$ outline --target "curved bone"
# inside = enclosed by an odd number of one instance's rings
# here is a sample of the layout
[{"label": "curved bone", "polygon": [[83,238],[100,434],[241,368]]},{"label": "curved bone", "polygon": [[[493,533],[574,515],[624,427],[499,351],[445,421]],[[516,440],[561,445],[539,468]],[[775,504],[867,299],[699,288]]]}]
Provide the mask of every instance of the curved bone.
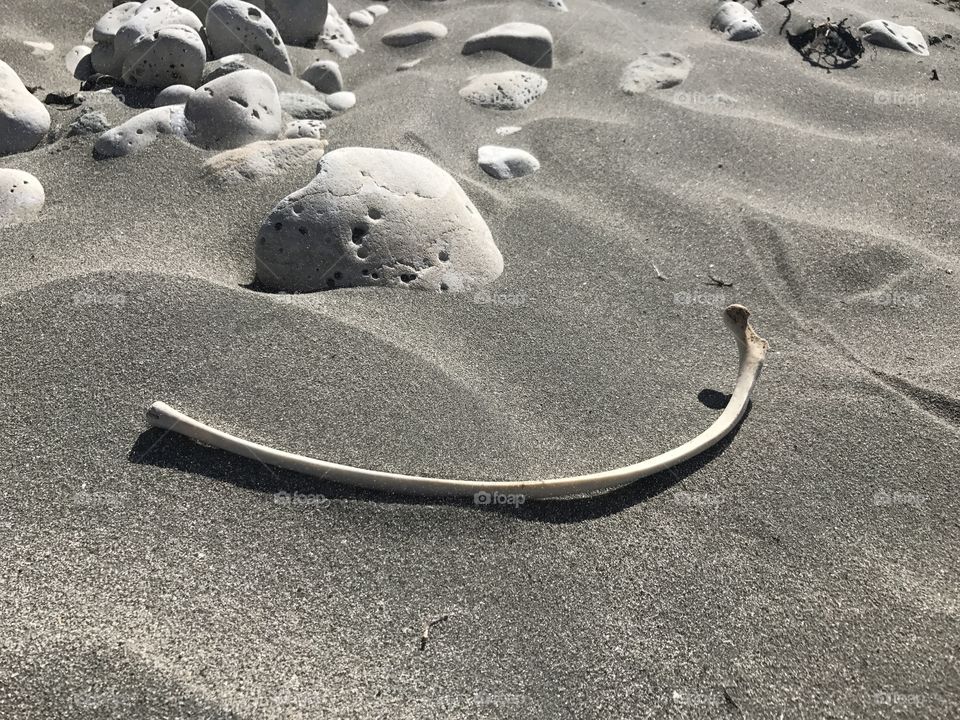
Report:
[{"label": "curved bone", "polygon": [[522,495],[526,498],[552,498],[611,490],[675,466],[715,445],[738,424],[746,412],[753,387],[760,373],[768,345],[748,323],[749,311],[741,305],[731,305],[725,309],[724,321],[736,339],[739,351],[739,372],[734,390],[723,413],[709,428],[695,438],[676,448],[639,463],[617,469],[584,475],[552,479],[508,482],[430,478],[363,469],[332,463],[290,453],[247,441],[208,426],[160,402],[154,403],[146,413],[148,422],[153,426],[176,432],[211,446],[265,463],[355,487],[424,496],[468,496],[484,492]]}]

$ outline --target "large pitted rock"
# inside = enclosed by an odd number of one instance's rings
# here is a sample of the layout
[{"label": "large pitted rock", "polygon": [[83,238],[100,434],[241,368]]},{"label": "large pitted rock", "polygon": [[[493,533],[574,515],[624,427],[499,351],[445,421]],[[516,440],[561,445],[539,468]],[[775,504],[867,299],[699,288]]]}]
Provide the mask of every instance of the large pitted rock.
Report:
[{"label": "large pitted rock", "polygon": [[531,66],[541,68],[553,68],[553,47],[554,43],[550,30],[540,25],[524,22],[510,22],[490,29],[469,38],[462,48],[462,55],[468,55],[483,51],[495,51],[503,53],[512,58]]},{"label": "large pitted rock", "polygon": [[763,31],[761,26],[752,13],[746,6],[734,0],[725,0],[719,4],[716,12],[711,21],[711,28],[724,34],[728,40],[741,41],[752,39],[760,36]]},{"label": "large pitted rock", "polygon": [[283,199],[264,221],[255,244],[257,278],[266,288],[293,293],[362,285],[406,287],[436,291],[468,291],[490,283],[503,272],[503,259],[485,222],[454,178],[426,158],[410,153],[381,149],[350,147],[332,151],[319,162],[317,176],[307,186]]},{"label": "large pitted rock", "polygon": [[330,4],[322,34],[319,40],[324,47],[340,57],[348,58],[362,51],[348,22],[338,14],[334,6]]},{"label": "large pitted rock", "polygon": [[281,107],[276,86],[271,78],[262,71],[252,69],[238,71],[216,79],[198,88],[185,103],[185,117],[187,121],[187,139],[198,146],[209,149],[232,149],[254,141],[277,139],[282,129]]},{"label": "large pitted rock", "polygon": [[206,47],[199,33],[188,26],[172,25],[162,28],[150,35],[142,37],[127,54],[123,62],[121,78],[126,84],[138,87],[164,88],[174,85],[188,85],[193,88],[200,85],[206,59]]},{"label": "large pitted rock", "polygon": [[45,201],[45,192],[39,180],[31,174],[20,170],[2,168],[0,172],[0,227],[8,227],[35,219],[43,208]]},{"label": "large pitted rock", "polygon": [[51,120],[49,113],[43,103],[32,95],[26,88],[15,71],[4,62],[0,60],[0,156],[23,152],[33,149],[43,140],[50,128]]},{"label": "large pitted rock", "polygon": [[206,16],[206,31],[214,57],[220,58],[233,54],[247,52],[264,60],[284,72],[292,74],[293,70],[289,55],[278,30],[266,12],[255,5],[241,0],[218,0],[210,8]]},{"label": "large pitted rock", "polygon": [[482,107],[504,110],[516,110],[525,108],[537,100],[547,89],[548,81],[537,73],[521,71],[507,71],[503,72],[482,74],[469,78],[467,84],[459,92],[460,96],[467,101]]},{"label": "large pitted rock", "polygon": [[621,76],[620,85],[623,92],[632,95],[640,94],[652,89],[664,89],[677,86],[687,78],[692,68],[692,63],[684,56],[674,52],[666,51],[658,53],[644,53],[636,60],[628,65]]}]

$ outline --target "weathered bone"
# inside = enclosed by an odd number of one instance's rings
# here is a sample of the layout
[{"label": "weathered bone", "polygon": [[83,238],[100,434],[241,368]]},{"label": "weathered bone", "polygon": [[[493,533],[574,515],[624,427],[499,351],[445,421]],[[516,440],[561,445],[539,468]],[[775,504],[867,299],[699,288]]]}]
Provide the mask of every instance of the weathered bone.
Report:
[{"label": "weathered bone", "polygon": [[497,493],[521,495],[527,498],[552,498],[612,490],[678,465],[713,446],[733,430],[746,413],[754,385],[760,374],[768,345],[749,325],[749,311],[741,305],[731,305],[725,309],[724,321],[735,337],[739,351],[739,370],[735,387],[724,411],[710,427],[695,438],[676,448],[639,463],[613,470],[584,475],[552,479],[506,482],[431,478],[362,469],[323,461],[290,453],[247,441],[208,426],[160,402],[152,404],[145,415],[151,425],[187,436],[208,445],[268,464],[347,485],[369,489],[422,496],[468,496],[480,493]]}]

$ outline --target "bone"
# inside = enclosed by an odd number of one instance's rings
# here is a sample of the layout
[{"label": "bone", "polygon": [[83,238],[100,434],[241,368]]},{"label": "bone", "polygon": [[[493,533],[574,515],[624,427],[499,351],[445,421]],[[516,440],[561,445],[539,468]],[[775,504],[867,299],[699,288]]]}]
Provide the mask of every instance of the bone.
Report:
[{"label": "bone", "polygon": [[673,449],[639,463],[616,469],[584,475],[541,480],[505,482],[432,478],[356,468],[302,456],[248,441],[209,426],[161,402],[154,402],[146,412],[147,421],[152,426],[178,433],[207,445],[268,464],[354,487],[400,494],[437,497],[465,497],[496,492],[522,496],[526,499],[542,499],[576,496],[613,490],[676,466],[714,446],[731,432],[742,420],[749,406],[751,396],[765,360],[768,343],[755,332],[748,321],[750,312],[742,305],[731,305],[724,311],[724,322],[734,336],[739,352],[739,368],[735,386],[724,411],[710,427],[693,439]]}]

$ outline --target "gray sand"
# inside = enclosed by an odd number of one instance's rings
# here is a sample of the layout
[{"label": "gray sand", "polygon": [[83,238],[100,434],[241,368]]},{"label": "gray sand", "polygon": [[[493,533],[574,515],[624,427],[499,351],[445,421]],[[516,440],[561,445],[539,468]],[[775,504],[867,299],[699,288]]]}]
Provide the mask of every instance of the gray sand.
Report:
[{"label": "gray sand", "polygon": [[[361,53],[340,61],[358,107],[327,122],[328,149],[360,144],[418,152],[453,174],[486,220],[504,257],[505,271],[486,297],[364,288],[286,297],[251,291],[255,231],[278,199],[310,182],[310,166],[224,189],[203,180],[203,163],[215,154],[166,137],[128,159],[93,160],[93,136],[81,134],[0,162],[36,175],[47,192],[39,221],[0,231],[4,268],[0,282],[0,543],[0,717],[7,718],[943,718],[960,713],[957,455],[960,450],[960,271],[956,201],[960,55],[939,43],[929,58],[871,47],[857,69],[828,74],[805,64],[777,32],[784,8],[764,2],[762,38],[734,44],[710,29],[707,3],[570,0],[564,14],[535,1],[451,2],[394,2]],[[420,474],[534,478],[620,466],[676,446],[713,422],[735,375],[735,349],[719,318],[723,304],[746,303],[772,348],[750,415],[728,443],[672,472],[602,498],[484,509],[462,502],[421,502],[343,490],[146,429],[142,412],[158,398],[244,437],[332,461]],[[62,61],[108,4],[7,0],[0,54],[38,94],[77,90]],[[459,55],[464,38],[511,20],[544,24],[557,39],[548,90],[535,104],[511,114],[479,108],[457,97],[468,76],[525,67],[498,54]],[[478,167],[475,152],[505,124],[523,125],[522,146],[541,161],[541,171],[519,182],[497,182]],[[695,68],[681,87],[629,97],[619,89],[620,73],[642,53],[664,50],[688,56]],[[960,38],[959,16],[921,0],[889,0],[881,11],[897,22]],[[448,39],[406,50],[383,46],[379,32],[426,18],[450,27]],[[801,11],[864,22],[880,12],[866,0],[808,1]],[[113,125],[138,112],[109,93],[84,93]],[[82,110],[47,106],[62,133]],[[321,51],[289,47],[298,73]],[[54,42],[57,52],[35,56],[22,39]],[[430,60],[403,74],[395,67],[428,51]],[[707,285],[708,265],[733,287]],[[435,626],[421,651],[423,623],[446,614]]]}]

